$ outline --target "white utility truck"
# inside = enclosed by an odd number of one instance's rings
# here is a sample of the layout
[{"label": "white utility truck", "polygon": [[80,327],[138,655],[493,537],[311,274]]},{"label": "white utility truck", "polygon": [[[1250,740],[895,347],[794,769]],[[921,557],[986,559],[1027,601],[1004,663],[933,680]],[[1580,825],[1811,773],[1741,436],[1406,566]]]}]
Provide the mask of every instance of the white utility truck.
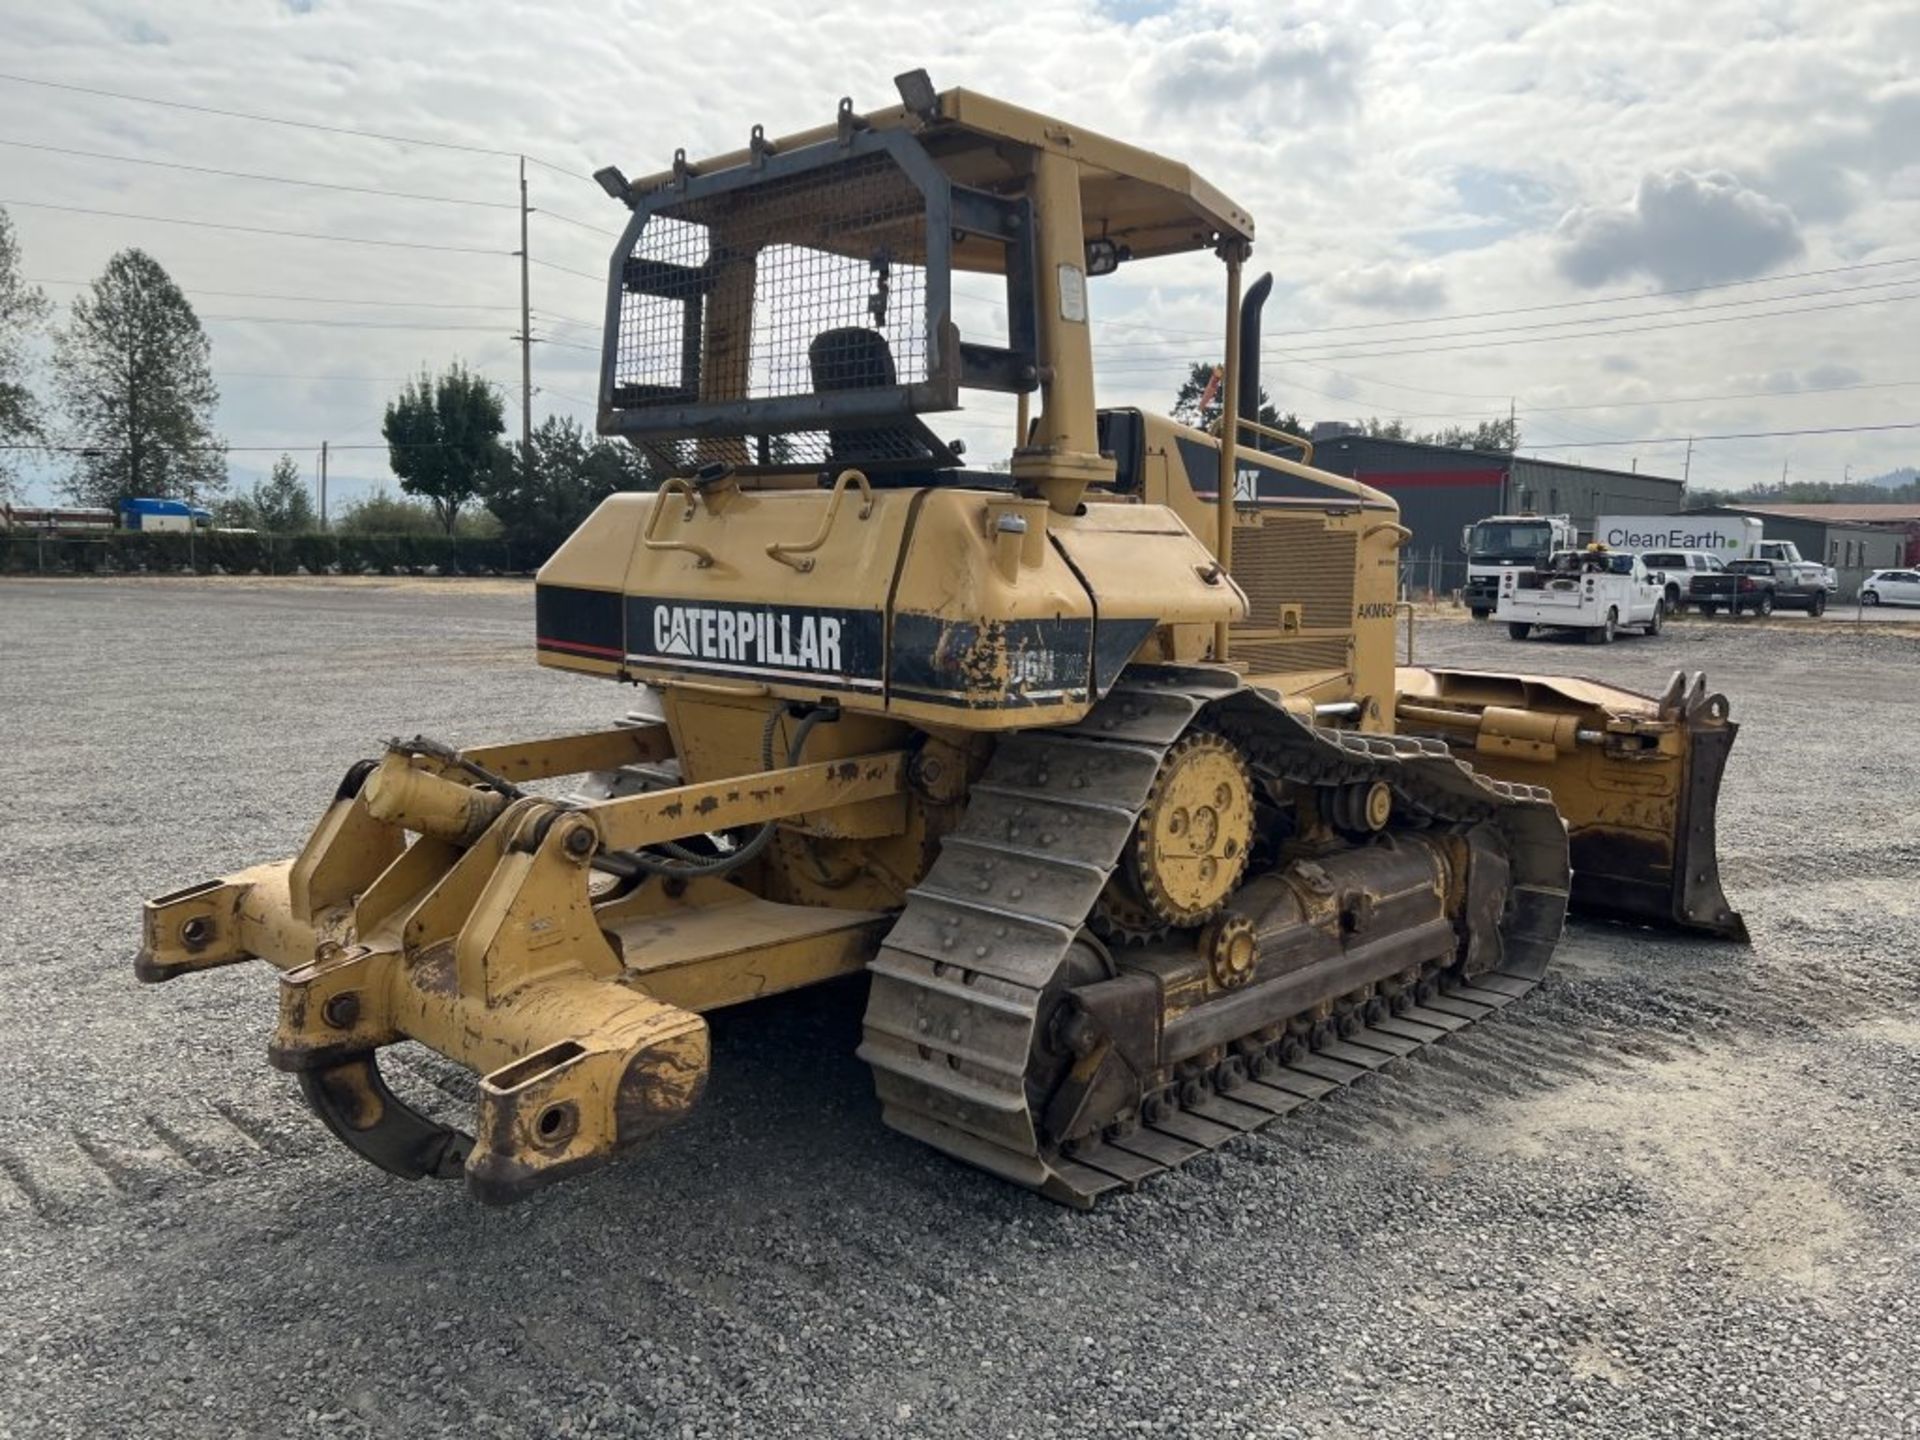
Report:
[{"label": "white utility truck", "polygon": [[1578,629],[1589,643],[1610,643],[1621,629],[1639,627],[1648,635],[1658,635],[1666,615],[1665,573],[1648,571],[1638,555],[1608,550],[1597,545],[1585,550],[1556,551],[1545,569],[1504,572],[1500,579],[1495,616],[1508,625],[1511,638],[1522,641],[1542,629]]},{"label": "white utility truck", "polygon": [[1487,619],[1497,604],[1501,574],[1512,569],[1533,569],[1552,553],[1573,546],[1578,536],[1570,516],[1519,514],[1490,516],[1463,528],[1462,547],[1467,556],[1467,579],[1462,598],[1474,619]]}]

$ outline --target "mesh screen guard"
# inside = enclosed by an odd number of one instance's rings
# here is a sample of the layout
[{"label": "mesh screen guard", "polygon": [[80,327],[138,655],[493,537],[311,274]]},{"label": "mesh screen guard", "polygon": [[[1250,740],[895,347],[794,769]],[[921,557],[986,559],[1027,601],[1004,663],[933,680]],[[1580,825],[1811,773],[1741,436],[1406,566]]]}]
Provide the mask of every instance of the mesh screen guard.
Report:
[{"label": "mesh screen guard", "polygon": [[[1031,390],[1035,375],[1031,215],[1028,203],[955,187],[910,134],[867,130],[706,176],[684,171],[676,182],[637,199],[610,277],[601,384],[600,431],[639,442],[670,470],[685,471],[716,462],[747,470],[854,464],[878,470],[954,466],[959,457],[916,417],[957,407],[961,387]],[[955,239],[998,241],[1005,249],[1010,345],[1003,348],[964,343],[950,320],[952,252]]]}]

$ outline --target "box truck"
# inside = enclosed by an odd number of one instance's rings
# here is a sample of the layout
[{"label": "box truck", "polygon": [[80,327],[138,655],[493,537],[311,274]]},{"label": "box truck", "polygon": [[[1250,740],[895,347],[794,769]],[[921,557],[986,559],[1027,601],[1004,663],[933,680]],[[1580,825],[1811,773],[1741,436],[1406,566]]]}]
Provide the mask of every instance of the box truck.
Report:
[{"label": "box truck", "polygon": [[1760,519],[1738,516],[1678,515],[1603,515],[1596,518],[1592,538],[1612,549],[1637,553],[1649,551],[1697,551],[1711,554],[1726,562],[1738,559],[1759,558],[1763,527]]}]

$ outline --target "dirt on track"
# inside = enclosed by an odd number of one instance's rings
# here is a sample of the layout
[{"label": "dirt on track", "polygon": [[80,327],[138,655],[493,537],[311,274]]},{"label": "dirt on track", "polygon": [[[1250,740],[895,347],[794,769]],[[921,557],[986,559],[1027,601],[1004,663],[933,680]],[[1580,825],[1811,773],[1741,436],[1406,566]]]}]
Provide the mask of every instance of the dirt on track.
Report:
[{"label": "dirt on track", "polygon": [[[1422,662],[1574,672],[1657,691],[1674,668],[1705,669],[1742,721],[1720,810],[1723,871],[1756,939],[1752,950],[1576,924],[1544,988],[1490,1022],[1087,1216],[1062,1211],[885,1132],[857,1060],[861,985],[837,985],[716,1017],[713,1086],[697,1115],[644,1155],[505,1212],[479,1209],[454,1186],[408,1186],[367,1169],[326,1137],[264,1057],[274,977],[255,965],[145,990],[130,978],[139,898],[296,849],[348,763],[397,733],[484,741],[603,722],[631,697],[607,683],[536,670],[526,587],[0,581],[0,773],[10,809],[0,839],[0,1435],[1405,1435],[1888,1435],[1920,1433],[1920,1150],[1912,1117],[1920,1100],[1920,841],[1913,829],[1920,638],[1796,619],[1762,627],[1696,621],[1606,647],[1511,641],[1494,625],[1423,624]],[[453,1106],[464,1085],[428,1057],[407,1057],[399,1083]]]}]

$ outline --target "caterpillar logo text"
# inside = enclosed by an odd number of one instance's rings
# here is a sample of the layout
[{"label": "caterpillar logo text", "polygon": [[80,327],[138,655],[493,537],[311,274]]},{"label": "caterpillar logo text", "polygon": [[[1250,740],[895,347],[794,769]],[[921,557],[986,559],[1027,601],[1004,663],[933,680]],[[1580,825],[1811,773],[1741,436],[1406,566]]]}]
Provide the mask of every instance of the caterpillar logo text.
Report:
[{"label": "caterpillar logo text", "polygon": [[841,668],[841,622],[834,617],[717,607],[659,605],[653,613],[653,645],[658,654],[837,674]]}]

